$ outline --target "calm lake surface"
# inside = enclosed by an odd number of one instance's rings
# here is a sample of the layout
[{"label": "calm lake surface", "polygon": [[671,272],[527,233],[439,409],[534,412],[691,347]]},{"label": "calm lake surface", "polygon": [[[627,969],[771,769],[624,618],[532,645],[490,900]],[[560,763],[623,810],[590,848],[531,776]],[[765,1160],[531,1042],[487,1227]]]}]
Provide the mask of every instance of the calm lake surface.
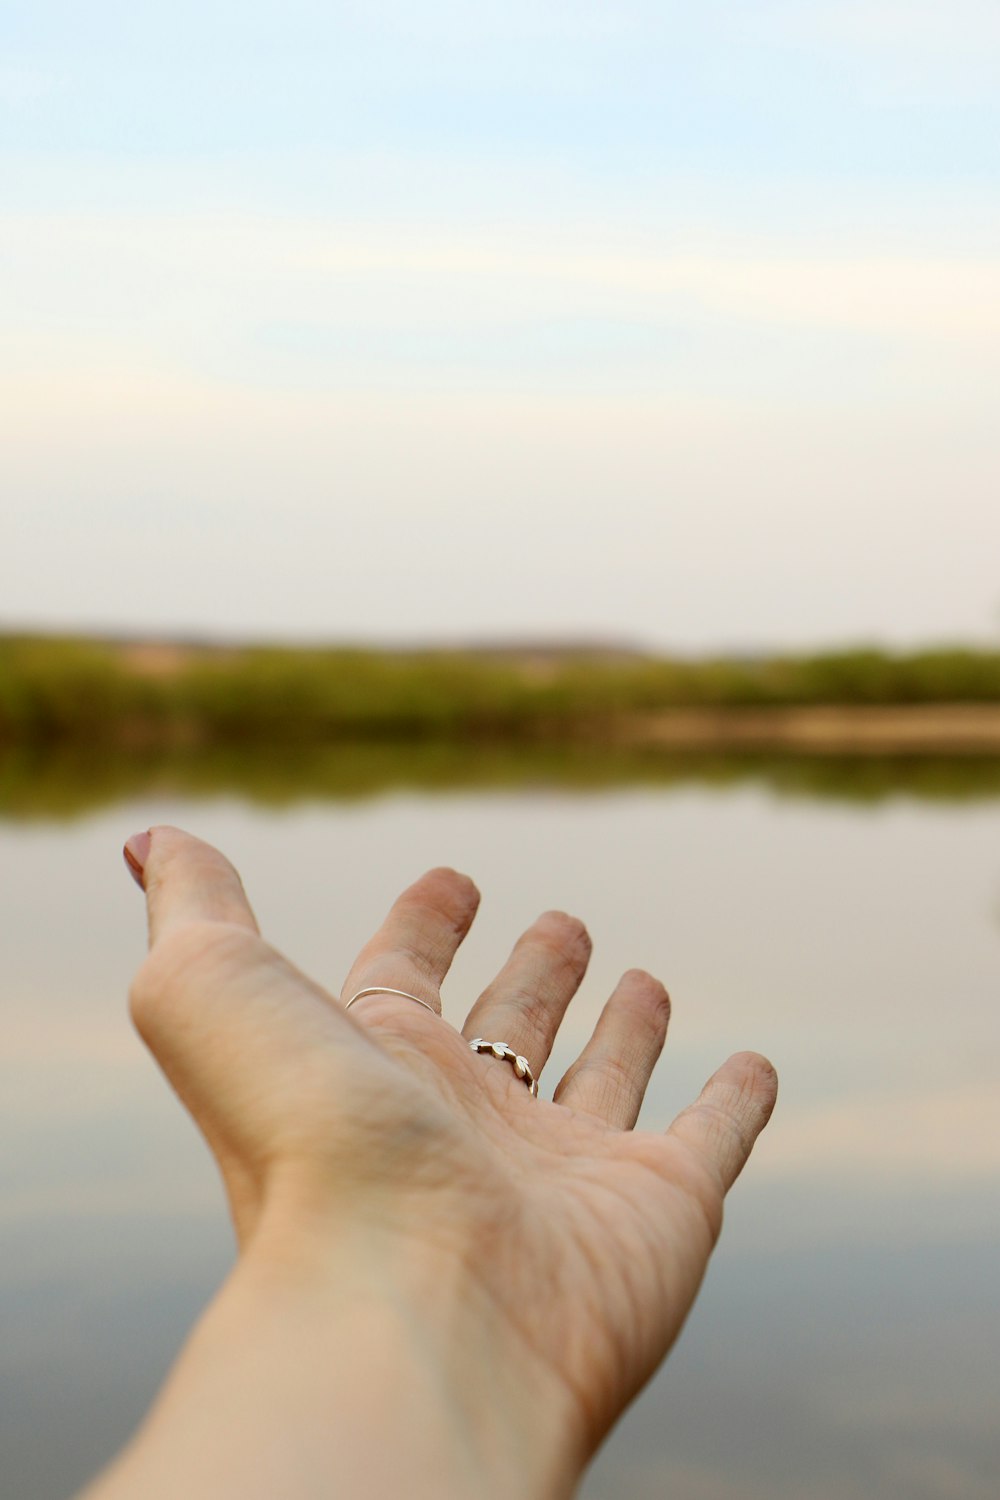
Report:
[{"label": "calm lake surface", "polygon": [[522,928],[543,908],[559,905],[585,918],[595,942],[592,968],[542,1080],[549,1090],[584,1039],[621,970],[639,964],[663,976],[675,999],[672,1033],[641,1122],[661,1129],[729,1052],[749,1046],[771,1055],[783,1080],[777,1113],[730,1200],[727,1227],[688,1327],[673,1355],[600,1454],[581,1493],[599,1500],[994,1500],[1000,1489],[998,1394],[1000,1223],[1000,798],[989,791],[931,797],[889,784],[865,802],[735,778],[725,783],[613,784],[588,792],[544,784],[495,790],[377,791],[358,801],[324,794],[264,807],[239,794],[140,795],[87,812],[84,788],[70,822],[42,809],[0,823],[2,1053],[0,1243],[0,1493],[15,1500],[66,1500],[122,1443],[147,1405],[186,1332],[232,1260],[231,1238],[214,1169],[199,1139],[130,1028],[124,998],[145,944],[141,899],[120,861],[124,836],[155,821],[176,822],[219,844],[239,864],[265,933],[322,982],[338,988],[350,959],[402,885],[436,862],[466,868],[483,890],[482,912],[445,988],[445,1013],[458,1022]]}]

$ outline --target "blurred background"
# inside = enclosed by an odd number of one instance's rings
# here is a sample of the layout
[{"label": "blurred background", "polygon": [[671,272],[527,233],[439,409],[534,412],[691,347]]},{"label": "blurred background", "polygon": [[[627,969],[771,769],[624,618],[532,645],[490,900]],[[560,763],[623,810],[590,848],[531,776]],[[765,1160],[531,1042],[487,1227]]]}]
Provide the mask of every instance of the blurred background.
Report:
[{"label": "blurred background", "polygon": [[484,890],[484,909],[445,991],[455,1021],[538,910],[560,905],[590,923],[595,962],[543,1081],[551,1091],[623,968],[639,963],[662,975],[675,997],[674,1031],[643,1120],[661,1129],[727,1052],[749,1045],[773,1056],[783,1088],[682,1343],[599,1455],[582,1495],[637,1500],[983,1500],[996,1494],[1000,1118],[995,1079],[1000,971],[1000,531],[996,413],[1000,381],[1000,12],[990,0],[707,0],[702,6],[575,0],[175,3],[170,8],[9,0],[0,13],[0,1164],[0,1449],[5,1493],[63,1500],[124,1442],[233,1255],[209,1157],[130,1030],[123,1000],[145,933],[118,848],[133,829],[175,821],[218,843],[239,863],[266,933],[333,988],[399,888],[431,863],[466,867]]}]

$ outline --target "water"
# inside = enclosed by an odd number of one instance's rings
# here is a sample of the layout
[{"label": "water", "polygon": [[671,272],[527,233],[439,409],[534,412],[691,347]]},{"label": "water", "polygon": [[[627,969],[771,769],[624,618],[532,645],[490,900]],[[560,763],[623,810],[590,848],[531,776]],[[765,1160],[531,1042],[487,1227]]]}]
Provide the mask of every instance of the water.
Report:
[{"label": "water", "polygon": [[399,888],[431,863],[455,863],[480,883],[484,907],[445,988],[446,1013],[457,1019],[537,911],[558,905],[585,917],[595,942],[593,965],[543,1078],[550,1088],[583,1040],[621,970],[636,963],[663,976],[675,997],[674,1024],[641,1123],[660,1129],[728,1052],[750,1046],[770,1054],[783,1079],[778,1111],[730,1201],[727,1226],[697,1307],[676,1351],[600,1453],[582,1491],[587,1500],[801,1500],[993,1500],[1000,1487],[997,1394],[1000,1119],[996,1074],[1000,987],[1000,800],[988,789],[966,800],[882,788],[871,802],[782,793],[769,784],[741,780],[608,785],[593,791],[536,788],[374,792],[365,801],[306,795],[266,808],[237,795],[144,795],[90,809],[83,789],[69,823],[35,807],[30,820],[0,823],[2,1054],[0,1239],[0,1493],[30,1500],[65,1500],[122,1442],[148,1403],[184,1334],[232,1259],[231,1240],[213,1167],[199,1139],[129,1027],[123,996],[145,944],[140,898],[120,863],[122,838],[153,821],[174,821],[221,845],[239,864],[265,932],[317,978],[338,988],[351,958]]}]

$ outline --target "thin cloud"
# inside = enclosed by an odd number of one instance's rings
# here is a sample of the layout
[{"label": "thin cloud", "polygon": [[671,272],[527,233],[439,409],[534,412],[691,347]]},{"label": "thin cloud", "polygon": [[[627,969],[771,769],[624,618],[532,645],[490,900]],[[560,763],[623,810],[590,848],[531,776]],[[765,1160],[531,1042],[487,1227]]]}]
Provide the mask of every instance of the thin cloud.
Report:
[{"label": "thin cloud", "polygon": [[761,1174],[786,1178],[806,1172],[813,1178],[838,1178],[848,1173],[853,1179],[959,1183],[979,1180],[994,1182],[1000,1172],[1000,1108],[993,1085],[962,1084],[945,1090],[924,1090],[901,1097],[893,1094],[867,1099],[853,1099],[813,1110],[799,1110],[772,1132],[755,1166]]},{"label": "thin cloud", "polygon": [[503,234],[429,234],[419,226],[334,226],[316,222],[211,216],[151,216],[138,218],[9,217],[4,226],[8,285],[19,283],[23,304],[71,315],[86,291],[85,310],[96,303],[111,321],[141,329],[163,322],[175,327],[178,313],[211,326],[221,319],[251,328],[263,318],[310,322],[341,319],[368,327],[426,328],[510,326],[529,317],[708,321],[795,329],[803,336],[840,330],[912,343],[927,340],[989,346],[1000,333],[1000,258],[943,256],[786,254],[755,239],[725,252],[677,253],[669,244],[611,245],[599,226],[582,226],[572,237],[542,236],[527,226]]}]

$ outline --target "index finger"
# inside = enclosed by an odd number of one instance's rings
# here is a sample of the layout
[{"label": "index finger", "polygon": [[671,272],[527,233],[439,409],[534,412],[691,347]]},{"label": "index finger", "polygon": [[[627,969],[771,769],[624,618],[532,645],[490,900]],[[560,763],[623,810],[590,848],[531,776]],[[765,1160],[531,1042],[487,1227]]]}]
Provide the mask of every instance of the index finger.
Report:
[{"label": "index finger", "polygon": [[150,947],[170,929],[195,921],[207,921],[240,926],[255,932],[259,930],[239,876],[232,864],[216,849],[182,830],[162,825],[132,836],[126,841],[123,852],[127,863],[146,893]]},{"label": "index finger", "polygon": [[361,989],[386,987],[411,993],[440,1014],[440,986],[474,918],[480,895],[470,878],[450,868],[438,867],[426,873],[398,897],[383,923],[356,960],[343,987],[342,998],[345,1004]]}]

